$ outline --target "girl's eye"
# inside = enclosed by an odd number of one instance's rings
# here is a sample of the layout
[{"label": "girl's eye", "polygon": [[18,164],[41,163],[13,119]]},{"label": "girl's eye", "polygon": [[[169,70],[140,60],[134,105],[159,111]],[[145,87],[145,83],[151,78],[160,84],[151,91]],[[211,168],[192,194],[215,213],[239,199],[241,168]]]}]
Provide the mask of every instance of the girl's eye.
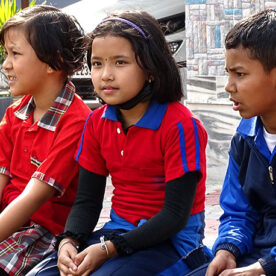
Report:
[{"label": "girl's eye", "polygon": [[97,67],[101,66],[101,63],[97,61],[95,61],[91,63],[92,67]]},{"label": "girl's eye", "polygon": [[118,60],[117,59],[116,64],[121,65],[126,64],[126,62],[122,60]]}]

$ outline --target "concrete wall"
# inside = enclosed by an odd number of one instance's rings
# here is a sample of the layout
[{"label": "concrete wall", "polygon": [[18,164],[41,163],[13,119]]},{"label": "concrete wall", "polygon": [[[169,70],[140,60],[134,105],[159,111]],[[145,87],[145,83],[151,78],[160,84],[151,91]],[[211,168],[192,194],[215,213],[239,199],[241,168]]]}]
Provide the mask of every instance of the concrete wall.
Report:
[{"label": "concrete wall", "polygon": [[252,14],[267,8],[276,8],[276,0],[186,0],[185,4],[186,18],[186,44],[187,66],[187,74],[188,78],[192,76],[212,76],[225,75],[224,66],[224,45],[223,43],[225,35],[234,24],[239,20]]},{"label": "concrete wall", "polygon": [[186,0],[185,4],[186,20],[185,18],[186,32],[187,82],[187,96],[186,105],[199,117],[206,129],[209,137],[207,148],[207,191],[215,190],[220,188],[223,182],[228,162],[228,150],[232,136],[235,132],[240,120],[239,113],[233,111],[232,107],[232,103],[228,100],[229,96],[224,89],[227,77],[225,73],[224,50],[224,38],[230,28],[240,20],[250,15],[267,8],[276,8],[276,0]]}]

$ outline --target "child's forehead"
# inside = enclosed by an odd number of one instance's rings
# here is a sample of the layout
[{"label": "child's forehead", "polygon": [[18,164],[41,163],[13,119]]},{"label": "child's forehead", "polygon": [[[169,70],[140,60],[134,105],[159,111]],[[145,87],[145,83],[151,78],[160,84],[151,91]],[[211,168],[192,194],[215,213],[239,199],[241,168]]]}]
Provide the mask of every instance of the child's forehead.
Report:
[{"label": "child's forehead", "polygon": [[122,36],[108,35],[104,35],[106,36],[99,36],[95,37],[92,43],[92,48],[93,50],[98,49],[96,50],[106,49],[110,50],[127,49],[133,51],[133,47],[130,41],[126,38]]},{"label": "child's forehead", "polygon": [[8,38],[9,40],[14,39],[18,39],[18,38],[26,40],[28,43],[27,37],[26,30],[22,24],[21,25],[13,26],[12,26],[5,31],[4,36],[5,42]]},{"label": "child's forehead", "polygon": [[242,70],[248,72],[257,72],[257,71],[261,74],[266,71],[261,61],[253,56],[251,50],[247,48],[241,47],[237,47],[239,48],[235,48],[227,49],[225,52],[225,68],[228,72],[232,71],[236,72]]},{"label": "child's forehead", "polygon": [[226,49],[225,52],[226,61],[235,61],[237,62],[242,60],[243,61],[248,61],[253,59],[252,57],[252,53],[250,49],[248,48],[244,48],[244,47],[240,45],[240,46],[234,48]]},{"label": "child's forehead", "polygon": [[125,41],[126,43],[130,43],[130,41],[126,38],[120,35],[110,34],[106,34],[104,35],[99,35],[94,38],[92,43],[96,40],[112,40],[116,42],[121,41]]}]

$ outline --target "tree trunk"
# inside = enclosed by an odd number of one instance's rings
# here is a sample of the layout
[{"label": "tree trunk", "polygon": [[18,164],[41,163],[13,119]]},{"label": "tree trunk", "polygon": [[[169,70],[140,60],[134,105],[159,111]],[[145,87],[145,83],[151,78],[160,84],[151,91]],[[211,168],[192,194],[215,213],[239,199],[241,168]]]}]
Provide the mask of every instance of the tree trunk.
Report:
[{"label": "tree trunk", "polygon": [[29,6],[29,0],[21,0],[21,8],[23,9]]}]

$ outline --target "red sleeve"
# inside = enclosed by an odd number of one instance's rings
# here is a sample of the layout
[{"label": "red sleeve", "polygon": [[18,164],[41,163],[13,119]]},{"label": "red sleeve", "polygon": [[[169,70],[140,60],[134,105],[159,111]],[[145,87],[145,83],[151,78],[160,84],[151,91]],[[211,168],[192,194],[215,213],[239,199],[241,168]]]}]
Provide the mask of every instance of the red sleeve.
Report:
[{"label": "red sleeve", "polygon": [[181,120],[173,125],[167,132],[167,137],[165,147],[165,168],[166,182],[170,181],[179,177],[188,172],[194,171],[198,171],[205,174],[206,164],[206,159],[205,150],[207,142],[207,134],[201,123],[196,119],[192,117],[185,118],[185,119]]},{"label": "red sleeve", "polygon": [[81,139],[75,157],[77,161],[82,167],[91,172],[105,176],[109,174],[105,164],[105,160],[103,159],[101,154],[100,139],[102,128],[97,128],[98,124],[97,125],[98,120],[101,120],[99,112],[96,112],[89,116],[85,125]]},{"label": "red sleeve", "polygon": [[[77,175],[78,173],[78,165],[74,158],[74,154],[77,148],[78,142],[81,136],[82,130],[88,113],[84,112],[79,116],[74,115],[71,110],[70,114],[65,113],[60,121],[56,130],[57,134],[49,150],[49,153],[46,158],[37,169],[33,176],[43,181],[56,188],[62,195],[66,189]],[[81,114],[81,109],[77,111]]]}]

